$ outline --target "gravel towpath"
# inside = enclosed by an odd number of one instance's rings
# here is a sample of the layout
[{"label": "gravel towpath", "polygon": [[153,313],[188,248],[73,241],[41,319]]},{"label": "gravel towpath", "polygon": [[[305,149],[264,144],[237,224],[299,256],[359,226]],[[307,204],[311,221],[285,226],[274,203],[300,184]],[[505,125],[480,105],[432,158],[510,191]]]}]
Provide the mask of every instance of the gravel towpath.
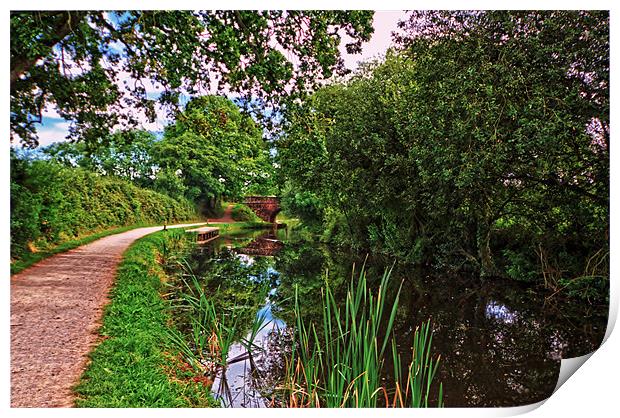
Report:
[{"label": "gravel towpath", "polygon": [[[91,243],[46,259],[11,277],[10,289],[11,295],[11,407],[73,407],[74,398],[71,388],[76,384],[87,364],[87,356],[98,340],[98,330],[101,324],[103,309],[108,302],[108,294],[113,284],[117,267],[125,250],[136,240],[151,233],[162,229],[162,227],[148,227],[133,230],[103,238]],[[194,226],[198,223],[169,226],[174,227]]]},{"label": "gravel towpath", "polygon": [[209,223],[232,223],[236,222],[232,217],[232,211],[233,205],[229,204],[225,209],[221,217],[219,218],[212,218],[208,219]]}]

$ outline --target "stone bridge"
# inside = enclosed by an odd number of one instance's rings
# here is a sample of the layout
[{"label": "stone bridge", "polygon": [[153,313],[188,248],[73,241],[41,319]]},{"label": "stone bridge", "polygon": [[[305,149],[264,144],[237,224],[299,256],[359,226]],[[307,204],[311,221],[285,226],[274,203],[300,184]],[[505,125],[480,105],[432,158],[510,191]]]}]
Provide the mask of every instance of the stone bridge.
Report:
[{"label": "stone bridge", "polygon": [[280,199],[275,196],[246,196],[244,203],[256,213],[258,217],[267,222],[275,223],[276,216],[280,211]]}]

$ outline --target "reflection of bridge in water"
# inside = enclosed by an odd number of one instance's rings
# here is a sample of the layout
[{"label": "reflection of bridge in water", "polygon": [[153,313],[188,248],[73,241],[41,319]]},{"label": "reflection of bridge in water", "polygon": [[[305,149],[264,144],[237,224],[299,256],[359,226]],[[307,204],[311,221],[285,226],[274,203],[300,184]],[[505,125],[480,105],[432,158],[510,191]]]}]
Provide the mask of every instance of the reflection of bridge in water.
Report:
[{"label": "reflection of bridge in water", "polygon": [[200,241],[195,251],[201,254],[219,254],[221,249],[228,249],[237,253],[255,256],[275,256],[285,245],[283,241],[279,240],[276,234],[278,230],[274,228],[273,230],[259,232],[260,234],[253,237],[236,236],[219,235],[208,240]]},{"label": "reflection of bridge in water", "polygon": [[237,250],[239,252],[247,255],[266,256],[273,256],[279,252],[284,246],[283,242],[277,239],[277,237],[272,233],[267,233],[258,237],[252,241],[247,245]]}]

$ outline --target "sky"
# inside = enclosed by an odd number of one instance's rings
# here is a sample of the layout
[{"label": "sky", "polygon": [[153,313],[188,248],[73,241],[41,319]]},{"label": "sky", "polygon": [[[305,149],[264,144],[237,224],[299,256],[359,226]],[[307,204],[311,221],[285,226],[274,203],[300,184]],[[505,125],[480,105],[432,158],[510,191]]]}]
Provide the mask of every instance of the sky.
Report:
[{"label": "sky", "polygon": [[[341,43],[341,52],[347,68],[355,70],[360,62],[379,57],[385,53],[391,44],[391,33],[397,29],[397,22],[406,16],[405,11],[376,11],[373,22],[374,32],[370,41],[363,44],[362,53],[353,55],[347,54],[344,48],[345,41]],[[43,147],[55,142],[63,141],[67,135],[70,123],[61,118],[53,108],[50,107],[43,113],[42,124],[37,125],[40,146]],[[142,128],[147,130],[156,132],[162,130],[167,122],[163,114],[153,123],[144,120]],[[155,87],[147,85],[147,92],[153,98],[158,97],[158,91]]]}]

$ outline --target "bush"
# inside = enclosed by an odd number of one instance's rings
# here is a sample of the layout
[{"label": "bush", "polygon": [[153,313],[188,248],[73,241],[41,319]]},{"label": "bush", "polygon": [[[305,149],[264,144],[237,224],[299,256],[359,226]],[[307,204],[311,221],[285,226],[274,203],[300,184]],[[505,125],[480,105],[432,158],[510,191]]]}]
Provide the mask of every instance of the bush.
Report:
[{"label": "bush", "polygon": [[68,168],[49,161],[31,161],[17,158],[13,153],[11,159],[11,259],[16,260],[34,251],[91,233],[110,228],[145,223],[169,223],[196,218],[195,208],[190,202],[184,199],[177,200],[154,191],[140,188],[124,180],[98,175],[80,168]]},{"label": "bush", "polygon": [[257,215],[246,205],[237,203],[233,207],[231,211],[231,217],[236,221],[244,222],[251,221],[260,221]]}]

